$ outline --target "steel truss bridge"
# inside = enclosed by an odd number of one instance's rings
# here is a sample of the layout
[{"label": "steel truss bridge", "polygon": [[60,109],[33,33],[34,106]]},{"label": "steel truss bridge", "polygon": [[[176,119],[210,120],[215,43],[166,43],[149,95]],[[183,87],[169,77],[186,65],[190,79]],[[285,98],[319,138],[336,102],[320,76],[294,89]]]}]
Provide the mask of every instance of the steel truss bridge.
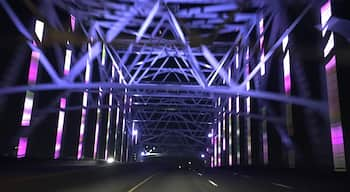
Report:
[{"label": "steel truss bridge", "polygon": [[[293,56],[293,31],[312,9],[328,9],[326,1],[322,1],[234,0],[56,0],[35,1],[29,0],[21,2],[34,18],[29,25],[13,1],[0,0],[1,6],[23,38],[22,49],[31,49],[31,60],[21,53],[14,59],[23,61],[19,68],[25,68],[26,82],[19,84],[10,84],[0,88],[1,102],[8,96],[21,94],[24,98],[16,141],[18,158],[28,156],[30,138],[37,126],[51,115],[56,115],[53,148],[52,153],[54,158],[105,159],[112,157],[122,162],[128,162],[141,158],[139,153],[150,148],[159,153],[202,155],[211,166],[229,165],[243,163],[252,164],[254,153],[260,154],[262,163],[269,164],[269,142],[268,125],[275,127],[285,148],[289,166],[294,167],[295,156],[293,137],[292,107],[298,107],[322,116],[328,114],[327,101],[313,98],[307,94],[295,94],[292,89],[302,89],[308,84],[302,70],[290,69],[300,61]],[[65,144],[69,129],[76,129],[76,144]],[[45,105],[38,104],[46,92],[52,92],[55,96],[48,97]],[[298,7],[295,16],[291,17],[284,13],[292,6]],[[68,155],[64,155],[65,145],[75,149]],[[255,141],[261,144],[258,152],[252,150]],[[7,81],[11,83],[14,77],[7,73]],[[78,114],[77,119],[68,119],[71,114]]]}]

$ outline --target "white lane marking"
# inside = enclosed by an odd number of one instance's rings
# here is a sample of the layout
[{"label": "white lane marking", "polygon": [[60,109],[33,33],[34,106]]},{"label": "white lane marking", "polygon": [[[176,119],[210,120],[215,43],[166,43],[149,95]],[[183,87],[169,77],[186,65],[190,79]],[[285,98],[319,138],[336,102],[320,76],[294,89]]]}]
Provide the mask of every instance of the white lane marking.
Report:
[{"label": "white lane marking", "polygon": [[293,187],[282,184],[272,182],[272,186],[273,185],[284,188],[289,189],[293,189]]},{"label": "white lane marking", "polygon": [[213,181],[209,179],[208,182],[213,185],[213,186],[218,187],[218,184],[217,184]]},{"label": "white lane marking", "polygon": [[201,176],[204,174],[198,172],[198,175]]},{"label": "white lane marking", "polygon": [[134,191],[148,181],[154,177],[154,175],[151,176],[145,179],[139,183],[129,190],[127,191],[129,192],[133,192]]}]

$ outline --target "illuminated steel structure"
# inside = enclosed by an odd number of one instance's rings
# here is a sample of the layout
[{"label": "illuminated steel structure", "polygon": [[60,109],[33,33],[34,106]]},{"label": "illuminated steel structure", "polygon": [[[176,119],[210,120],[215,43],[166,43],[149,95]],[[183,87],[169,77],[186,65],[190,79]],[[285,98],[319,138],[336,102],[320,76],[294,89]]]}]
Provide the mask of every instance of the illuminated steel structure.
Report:
[{"label": "illuminated steel structure", "polygon": [[[283,146],[295,142],[291,125],[287,122],[288,132],[286,135],[277,127],[290,117],[292,105],[325,114],[326,103],[317,99],[301,97],[291,92],[291,58],[293,53],[288,48],[293,31],[314,6],[319,7],[318,1],[303,4],[303,8],[295,18],[278,22],[283,11],[275,13],[276,5],[286,8],[293,3],[257,0],[242,1],[238,0],[156,0],[149,1],[135,0],[110,1],[74,0],[48,1],[39,6],[48,7],[50,11],[41,11],[40,16],[48,20],[36,20],[34,34],[27,29],[6,0],[0,1],[2,6],[21,34],[27,39],[32,55],[27,85],[8,86],[0,88],[0,95],[25,94],[21,127],[25,129],[31,126],[31,112],[36,110],[34,103],[34,95],[43,91],[72,92],[80,93],[82,102],[77,106],[68,105],[72,98],[62,94],[50,112],[58,114],[56,140],[53,159],[65,158],[61,151],[61,145],[64,145],[63,128],[77,130],[78,134],[72,147],[75,159],[108,159],[112,157],[120,162],[128,162],[146,146],[154,146],[158,152],[172,154],[196,154],[197,158],[202,155],[210,167],[241,165],[270,164],[270,156],[276,146],[268,144],[275,139],[268,131],[276,128]],[[46,47],[39,46],[43,40],[43,33],[45,25],[64,34],[61,38],[52,39],[67,47],[64,61],[51,62],[56,58],[48,58],[44,55]],[[344,169],[344,150],[340,119],[332,115],[335,109],[330,106],[332,140],[335,168]],[[276,61],[282,45],[283,51],[283,82],[272,82],[284,87],[284,92],[273,91],[264,86],[276,75],[272,67]],[[325,48],[325,56],[329,61],[326,66],[327,76],[335,69],[335,57],[328,56],[334,46],[334,38],[332,32]],[[17,158],[25,157],[31,132],[26,131],[17,138],[18,143]],[[327,22],[330,16],[330,1],[321,8],[322,18],[323,38],[328,37]],[[80,127],[65,126],[67,111],[79,111]],[[57,15],[57,9],[64,10],[69,17],[71,26],[69,32],[63,29]],[[38,68],[51,78],[51,82],[36,81]],[[287,113],[282,115],[273,111],[273,103],[277,103],[284,109],[289,109]],[[294,167],[295,152],[289,152],[291,167]],[[64,68],[64,76],[59,76],[58,69]],[[333,85],[328,82],[328,89],[331,90]],[[257,126],[262,130],[257,135]],[[271,34],[283,28],[282,32]]]},{"label": "illuminated steel structure", "polygon": [[328,26],[328,22],[332,16],[332,1],[328,0],[322,6],[320,10],[321,14],[322,37],[323,37],[325,42],[326,42],[323,55],[326,62],[325,67],[326,76],[327,82],[327,88],[329,109],[329,113],[331,133],[331,140],[333,156],[333,166],[335,170],[340,171],[346,171],[346,167],[344,145],[344,141],[343,128],[341,120],[339,99],[338,80],[337,81],[336,56],[331,52],[335,45],[335,40],[334,33],[327,31]]}]

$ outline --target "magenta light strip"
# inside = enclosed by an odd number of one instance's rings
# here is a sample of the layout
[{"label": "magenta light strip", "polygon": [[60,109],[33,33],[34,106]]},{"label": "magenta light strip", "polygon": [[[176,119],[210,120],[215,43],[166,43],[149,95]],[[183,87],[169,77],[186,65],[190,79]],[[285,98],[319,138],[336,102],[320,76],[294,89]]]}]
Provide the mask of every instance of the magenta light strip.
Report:
[{"label": "magenta light strip", "polygon": [[331,17],[332,15],[331,5],[331,1],[329,0],[321,7],[321,22],[323,29],[327,24],[327,23]]},{"label": "magenta light strip", "polygon": [[[226,112],[226,108],[224,105],[222,115],[222,130],[223,128],[222,133],[222,151],[224,151],[225,153],[226,149],[226,114],[225,110]],[[223,80],[224,85],[225,84],[225,80]]]},{"label": "magenta light strip", "polygon": [[[221,166],[221,154],[222,148],[221,143],[222,139],[221,122],[220,117],[218,117],[218,138],[217,136],[218,150],[217,148],[218,152],[218,164],[217,164],[220,168]],[[219,97],[218,100],[218,107],[220,107],[221,103],[221,97]]]},{"label": "magenta light strip", "polygon": [[[62,143],[62,139],[64,123],[65,111],[64,111],[66,107],[66,98],[61,98],[60,101],[60,109],[59,113],[57,129],[56,134],[56,142],[55,146],[54,159],[58,159],[60,156],[61,147]],[[66,49],[65,61],[64,68],[64,76],[68,75],[70,70],[71,61],[72,51],[68,49]]]},{"label": "magenta light strip", "polygon": [[71,22],[70,20],[71,26],[72,31],[75,31],[76,22],[76,18],[72,15],[70,15],[70,18]]},{"label": "magenta light strip", "polygon": [[[232,97],[229,97],[228,102],[228,109],[229,113],[228,118],[228,129],[229,145],[229,162],[229,166],[232,166],[233,162],[232,149]],[[228,70],[230,72],[228,73],[229,79],[229,83],[231,83],[232,76],[232,72],[231,65]]]},{"label": "magenta light strip", "polygon": [[61,98],[60,101],[60,108],[58,120],[58,123],[56,137],[55,151],[54,155],[54,159],[58,159],[60,157],[60,153],[62,140],[63,131],[64,121],[65,112],[64,111],[66,107],[66,98]]},{"label": "magenta light strip", "polygon": [[[82,159],[83,151],[84,136],[86,119],[87,112],[86,107],[87,109],[88,99],[88,93],[86,89],[83,93],[83,97],[82,112],[80,125],[79,134],[79,138],[78,151],[77,158],[78,160]],[[85,72],[85,83],[87,83],[90,81],[91,71],[90,61],[91,55],[91,45],[92,44],[88,43],[88,47],[89,59],[88,58],[86,62],[87,62]]]},{"label": "magenta light strip", "polygon": [[35,51],[32,51],[30,66],[29,71],[28,80],[28,84],[35,84],[37,79],[38,67],[39,63],[40,53]]},{"label": "magenta light strip", "polygon": [[290,66],[290,58],[289,49],[286,54],[283,62],[284,74],[284,86],[285,92],[288,96],[290,94],[291,88],[291,83]]},{"label": "magenta light strip", "polygon": [[[21,126],[24,127],[29,127],[30,125],[33,107],[34,99],[34,93],[30,91],[27,91],[26,94],[25,98],[24,105],[21,122]],[[40,53],[36,51],[32,51],[31,56],[28,75],[28,85],[32,85],[36,84],[38,74],[38,70],[40,55]],[[17,158],[21,158],[25,157],[27,148],[27,140],[29,140],[25,137],[20,137],[18,145]],[[42,42],[44,30],[44,24],[41,20],[36,20],[35,23],[35,33],[40,42]],[[36,42],[34,40],[32,45],[37,46]]]},{"label": "magenta light strip", "polygon": [[[86,115],[86,108],[84,107],[87,107],[83,105],[81,120],[79,134],[79,138],[78,151],[77,158],[78,160],[82,159],[83,146],[84,136],[85,127]],[[84,99],[82,100],[88,100],[84,98],[87,98],[87,94],[88,93],[84,92],[83,97]]]},{"label": "magenta light strip", "polygon": [[236,151],[237,165],[241,164],[240,163],[240,124],[239,115],[237,115],[236,118]]},{"label": "magenta light strip", "polygon": [[333,161],[334,167],[336,171],[346,171],[345,153],[344,146],[343,130],[341,121],[339,101],[337,81],[336,58],[334,55],[329,62],[325,66],[326,71],[327,75],[327,84],[329,104],[329,109],[331,136],[331,140],[333,156]]},{"label": "magenta light strip", "polygon": [[[248,161],[248,165],[251,165],[252,163],[252,150],[251,133],[251,120],[249,117],[246,119],[247,123],[247,143]],[[251,97],[247,97],[246,100],[246,110],[248,114],[251,112]],[[246,75],[248,76],[250,72],[249,63],[249,48],[248,46],[246,58],[248,63],[247,64],[246,71]],[[250,81],[248,81],[246,87],[246,88],[248,92],[251,88]]]},{"label": "magenta light strip", "polygon": [[228,120],[229,126],[229,166],[232,166],[233,162],[232,149],[232,116],[233,118],[232,113],[232,97],[229,97],[229,122]]},{"label": "magenta light strip", "polygon": [[22,117],[21,126],[27,127],[25,126],[30,126],[31,117],[33,105],[34,99],[34,93],[30,91],[27,91],[25,97],[24,108]]},{"label": "magenta light strip", "polygon": [[[56,134],[56,141],[55,146],[54,159],[56,159],[60,158],[61,149],[63,132],[64,125],[65,111],[66,107],[67,99],[63,97],[64,98],[60,98],[60,108],[59,112],[57,129]],[[66,49],[64,65],[64,76],[66,76],[68,75],[70,71],[72,55],[72,51],[70,49]],[[71,15],[71,30],[74,31],[75,29],[75,17]],[[67,45],[68,47],[69,43],[67,40]]]},{"label": "magenta light strip", "polygon": [[217,141],[217,135],[215,135],[213,139],[214,139],[214,167],[217,167],[218,163],[218,156]]},{"label": "magenta light strip", "polygon": [[21,158],[25,157],[26,153],[27,146],[27,142],[28,142],[26,137],[20,137],[19,140],[18,148],[17,153],[17,158]]},{"label": "magenta light strip", "polygon": [[96,120],[95,131],[94,146],[94,150],[93,155],[95,160],[97,158],[98,144],[99,130],[100,126],[100,122],[101,108],[100,110],[101,102],[102,94],[102,90],[103,89],[99,88],[99,94],[97,102],[97,113]]},{"label": "magenta light strip", "polygon": [[[336,66],[336,57],[334,54],[325,66],[327,83],[328,99],[329,111],[330,121],[331,137],[333,157],[333,166],[336,171],[346,171],[346,167],[343,136],[343,130],[341,120],[339,99],[338,90],[338,86]],[[322,34],[324,38],[327,31],[327,23],[332,16],[332,12],[331,1],[329,0],[321,7],[321,22],[323,29]],[[327,43],[324,49],[324,58],[327,58],[331,51],[334,47],[334,35],[332,31],[330,38]]]},{"label": "magenta light strip", "polygon": [[[223,133],[222,146],[222,150],[225,151],[226,151],[226,114],[224,111],[222,116],[223,120],[222,124],[223,128],[223,132],[222,135]],[[225,107],[224,110],[225,112]]]},{"label": "magenta light strip", "polygon": [[69,74],[70,70],[71,63],[72,51],[68,49],[66,49],[65,61],[64,68],[64,74],[65,76]]},{"label": "magenta light strip", "polygon": [[331,60],[330,60],[328,64],[325,65],[325,68],[327,72],[331,72],[331,71],[336,69],[336,59],[334,55]]},{"label": "magenta light strip", "polygon": [[[264,19],[262,18],[259,23],[260,39],[260,43],[261,55],[261,59],[259,60],[264,61],[265,57],[264,42],[264,34],[263,36],[264,30]],[[266,72],[266,67],[264,62],[261,66],[261,71],[260,69],[261,75],[262,76],[264,76]]]}]

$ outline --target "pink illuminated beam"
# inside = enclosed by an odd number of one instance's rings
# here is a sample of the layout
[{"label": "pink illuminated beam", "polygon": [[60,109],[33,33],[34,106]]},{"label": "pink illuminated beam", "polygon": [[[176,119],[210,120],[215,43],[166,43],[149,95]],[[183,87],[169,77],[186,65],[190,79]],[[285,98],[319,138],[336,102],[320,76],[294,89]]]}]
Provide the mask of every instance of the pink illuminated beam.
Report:
[{"label": "pink illuminated beam", "polygon": [[[26,128],[30,127],[33,108],[34,98],[34,93],[30,91],[27,91],[26,94],[25,98],[23,111],[22,115],[21,126]],[[30,66],[29,64],[28,85],[32,85],[36,84],[38,73],[38,69],[40,57],[40,52],[33,50],[31,55]],[[21,158],[25,157],[27,149],[27,140],[29,140],[25,137],[20,137],[18,145],[17,158]],[[36,20],[35,24],[35,28],[34,30],[36,35],[40,42],[41,42],[43,38],[44,28],[45,26],[43,22],[39,20]],[[34,40],[31,46],[36,47],[38,46]]]},{"label": "pink illuminated beam", "polygon": [[54,159],[58,159],[60,156],[61,147],[62,141],[63,129],[64,123],[64,119],[65,113],[64,111],[66,107],[66,98],[61,98],[60,101],[60,108],[58,120],[58,124],[56,136],[56,141],[55,148]]},{"label": "pink illuminated beam", "polygon": [[17,154],[17,158],[21,158],[25,157],[26,153],[27,145],[27,138],[25,137],[20,137],[18,147]]}]

